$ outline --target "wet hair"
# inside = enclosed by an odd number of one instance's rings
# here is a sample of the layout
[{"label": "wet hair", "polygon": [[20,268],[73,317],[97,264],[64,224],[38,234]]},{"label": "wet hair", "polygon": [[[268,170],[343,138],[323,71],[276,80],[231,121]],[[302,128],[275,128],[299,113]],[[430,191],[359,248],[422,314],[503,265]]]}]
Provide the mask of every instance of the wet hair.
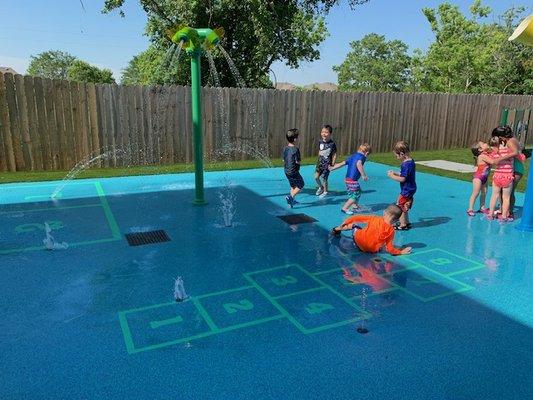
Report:
[{"label": "wet hair", "polygon": [[471,151],[475,159],[477,157],[481,154],[480,146],[479,145],[480,141],[476,141],[471,147]]},{"label": "wet hair", "polygon": [[395,220],[399,219],[402,214],[402,210],[398,205],[394,204],[390,204],[383,212],[389,215]]},{"label": "wet hair", "polygon": [[367,143],[365,142],[359,146],[358,151],[363,152],[367,152],[369,155],[372,151],[372,150],[371,146]]},{"label": "wet hair", "polygon": [[402,140],[396,143],[393,149],[393,152],[398,155],[403,153],[404,154],[409,154],[410,152],[409,146],[407,142]]},{"label": "wet hair", "polygon": [[480,145],[478,144],[482,141],[476,141],[471,147],[471,151],[473,155],[474,161],[474,165],[477,165],[477,158],[481,153]]},{"label": "wet hair", "polygon": [[501,137],[497,136],[493,136],[489,141],[489,145],[492,147],[499,146],[501,143],[502,142]]},{"label": "wet hair", "polygon": [[327,129],[330,134],[332,134],[333,129],[331,125],[327,124],[326,124],[322,126],[322,129]]},{"label": "wet hair", "polygon": [[475,143],[470,147],[470,150],[474,156],[474,158],[475,158],[481,154],[481,151],[479,149],[479,141]]},{"label": "wet hair", "polygon": [[290,129],[289,129],[286,134],[286,138],[289,143],[294,143],[294,140],[298,138],[299,133],[298,129],[294,128]]},{"label": "wet hair", "polygon": [[511,138],[514,136],[512,130],[510,126],[499,126],[495,128],[494,128],[491,135],[493,137],[498,137]]}]

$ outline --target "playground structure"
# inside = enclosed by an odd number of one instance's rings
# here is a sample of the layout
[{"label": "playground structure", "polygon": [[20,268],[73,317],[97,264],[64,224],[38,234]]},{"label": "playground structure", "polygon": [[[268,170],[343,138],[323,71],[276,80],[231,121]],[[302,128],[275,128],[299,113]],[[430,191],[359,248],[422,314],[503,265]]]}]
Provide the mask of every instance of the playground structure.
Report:
[{"label": "playground structure", "polygon": [[203,155],[202,120],[201,99],[201,56],[205,50],[211,49],[218,44],[223,33],[221,28],[213,30],[208,28],[201,28],[197,29],[185,26],[173,30],[169,30],[168,34],[172,42],[180,45],[185,48],[187,53],[191,58],[191,105],[193,129],[193,140],[195,172],[195,198],[192,204],[201,205],[207,204],[204,198]]}]

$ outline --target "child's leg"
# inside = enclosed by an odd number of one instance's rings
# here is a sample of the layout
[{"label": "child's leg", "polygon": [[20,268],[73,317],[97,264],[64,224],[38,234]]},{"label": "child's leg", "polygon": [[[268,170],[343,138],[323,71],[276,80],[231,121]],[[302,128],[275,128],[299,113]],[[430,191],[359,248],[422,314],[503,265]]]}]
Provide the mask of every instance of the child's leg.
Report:
[{"label": "child's leg", "polygon": [[317,184],[318,188],[323,188],[320,178],[320,173],[319,171],[315,171],[314,178]]},{"label": "child's leg", "polygon": [[355,204],[355,200],[353,198],[349,197],[347,201],[346,201],[342,207],[342,210],[346,212],[347,211],[349,211],[351,206],[354,204]]},{"label": "child's leg", "polygon": [[290,194],[293,199],[294,199],[294,198],[301,190],[301,188],[295,187],[291,187]]},{"label": "child's leg", "polygon": [[494,216],[494,214],[496,203],[500,197],[501,188],[493,183],[492,188],[492,193],[489,205],[490,217]]},{"label": "child's leg", "polygon": [[399,219],[400,225],[400,227],[405,227],[409,224],[408,211],[409,210],[404,210],[401,215]]},{"label": "child's leg", "polygon": [[505,219],[509,217],[510,203],[511,193],[513,188],[511,183],[511,185],[510,186],[506,188],[502,188],[502,214],[501,219]]},{"label": "child's leg", "polygon": [[512,213],[514,209],[516,199],[515,198],[515,191],[517,186],[519,182],[522,178],[522,175],[517,173],[515,173],[514,176],[514,180],[512,185],[512,189],[510,197],[510,205],[509,212]]},{"label": "child's leg", "polygon": [[328,192],[328,179],[325,177],[324,176],[322,187],[323,185],[323,188],[324,192]]},{"label": "child's leg", "polygon": [[[469,204],[468,211],[473,211],[475,203],[476,200],[480,192],[481,188],[481,183],[480,179],[474,178],[472,182],[473,182],[473,186],[472,193],[469,200]],[[484,204],[484,200],[483,198],[483,202]]]},{"label": "child's leg", "polygon": [[480,210],[482,211],[486,209],[486,205],[485,207],[486,201],[487,188],[487,184],[485,181],[485,184],[482,184],[480,192]]},{"label": "child's leg", "polygon": [[359,200],[361,196],[362,192],[362,191],[359,185],[356,185],[355,189],[349,191],[349,199],[352,199],[351,204],[347,205],[345,204],[347,210],[351,208],[353,210],[358,210],[360,209],[359,204]]}]

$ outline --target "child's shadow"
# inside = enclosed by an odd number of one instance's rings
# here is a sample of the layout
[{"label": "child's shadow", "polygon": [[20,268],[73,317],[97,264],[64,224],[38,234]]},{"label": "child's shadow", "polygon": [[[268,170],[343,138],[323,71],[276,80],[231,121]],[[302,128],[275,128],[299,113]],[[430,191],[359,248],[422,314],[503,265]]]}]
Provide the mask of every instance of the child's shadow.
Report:
[{"label": "child's shadow", "polygon": [[365,207],[367,207],[369,208],[369,212],[375,212],[379,211],[384,210],[391,204],[389,203],[377,203],[375,204],[370,204]]},{"label": "child's shadow", "polygon": [[426,247],[428,246],[424,243],[416,242],[412,242],[408,243],[402,244],[402,247],[410,247],[414,249],[417,249]]},{"label": "child's shadow", "polygon": [[418,222],[416,222],[412,223],[412,228],[418,228],[429,227],[447,223],[451,220],[451,219],[452,218],[443,216],[444,217],[438,217],[420,218]]}]

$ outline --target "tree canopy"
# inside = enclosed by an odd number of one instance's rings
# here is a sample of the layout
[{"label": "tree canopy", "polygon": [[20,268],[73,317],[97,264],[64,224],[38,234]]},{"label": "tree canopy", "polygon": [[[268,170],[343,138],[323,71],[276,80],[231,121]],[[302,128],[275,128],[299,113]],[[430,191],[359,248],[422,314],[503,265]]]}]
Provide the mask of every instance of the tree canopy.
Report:
[{"label": "tree canopy", "polygon": [[340,88],[346,90],[372,90],[376,91],[409,90],[457,93],[490,93],[533,94],[533,47],[507,41],[507,39],[524,16],[524,7],[513,7],[497,18],[491,16],[492,10],[482,5],[481,0],[474,0],[469,11],[469,15],[464,15],[457,6],[444,2],[434,9],[426,7],[422,10],[435,36],[427,51],[415,50],[411,58],[407,54],[407,46],[399,40],[387,42],[383,36],[371,34],[358,41],[350,42],[351,49],[343,63],[333,68],[338,74]]},{"label": "tree canopy", "polygon": [[494,22],[485,23],[491,12],[491,8],[482,6],[481,0],[475,0],[470,8],[470,17],[463,15],[458,7],[445,2],[434,9],[424,8],[423,12],[427,19],[436,38],[429,48],[426,54],[419,54],[415,71],[415,78],[420,89],[429,91],[465,93],[532,93],[527,81],[531,82],[533,71],[531,64],[533,49],[522,44],[508,42],[508,38],[519,21],[524,8],[512,8],[508,10]]},{"label": "tree canopy", "polygon": [[108,69],[101,69],[77,58],[66,52],[54,50],[50,50],[31,57],[31,61],[26,73],[30,75],[53,79],[65,79],[77,81],[97,83],[114,83],[115,81],[112,75],[112,71]]},{"label": "tree canopy", "polygon": [[[165,78],[156,73],[158,66],[146,61],[161,58],[171,44],[166,35],[166,29],[183,24],[195,27],[222,27],[226,31],[221,44],[233,60],[240,74],[249,86],[270,86],[268,75],[272,62],[283,61],[290,67],[297,68],[302,61],[313,61],[319,58],[318,46],[328,36],[323,16],[342,0],[236,0],[214,1],[180,0],[139,0],[148,17],[146,32],[152,42],[151,48],[130,62],[125,71],[126,79],[129,83],[134,76],[151,77],[150,82],[161,82]],[[215,49],[214,58],[222,86],[236,86],[235,80],[225,61]],[[123,14],[121,8],[126,0],[106,0],[104,4],[104,12],[118,10]],[[171,74],[167,77],[172,83],[184,84],[188,83],[188,74]],[[369,0],[350,0],[349,4],[353,6],[367,2]],[[204,84],[209,76],[205,62],[203,68]]]},{"label": "tree canopy", "polygon": [[332,67],[338,74],[339,86],[341,90],[370,91],[403,91],[409,83],[409,71],[411,60],[407,53],[408,45],[398,40],[387,41],[384,36],[372,33],[360,40],[350,42],[351,50],[341,65]]},{"label": "tree canopy", "polygon": [[82,82],[101,83],[115,83],[115,80],[112,75],[112,71],[108,69],[100,69],[85,62],[80,60],[75,60],[71,65],[68,70],[67,78],[70,80]]},{"label": "tree canopy", "polygon": [[68,69],[77,58],[66,52],[55,50],[51,50],[49,51],[43,52],[35,56],[30,57],[31,60],[27,72],[30,75],[43,77],[53,79],[67,79]]}]

